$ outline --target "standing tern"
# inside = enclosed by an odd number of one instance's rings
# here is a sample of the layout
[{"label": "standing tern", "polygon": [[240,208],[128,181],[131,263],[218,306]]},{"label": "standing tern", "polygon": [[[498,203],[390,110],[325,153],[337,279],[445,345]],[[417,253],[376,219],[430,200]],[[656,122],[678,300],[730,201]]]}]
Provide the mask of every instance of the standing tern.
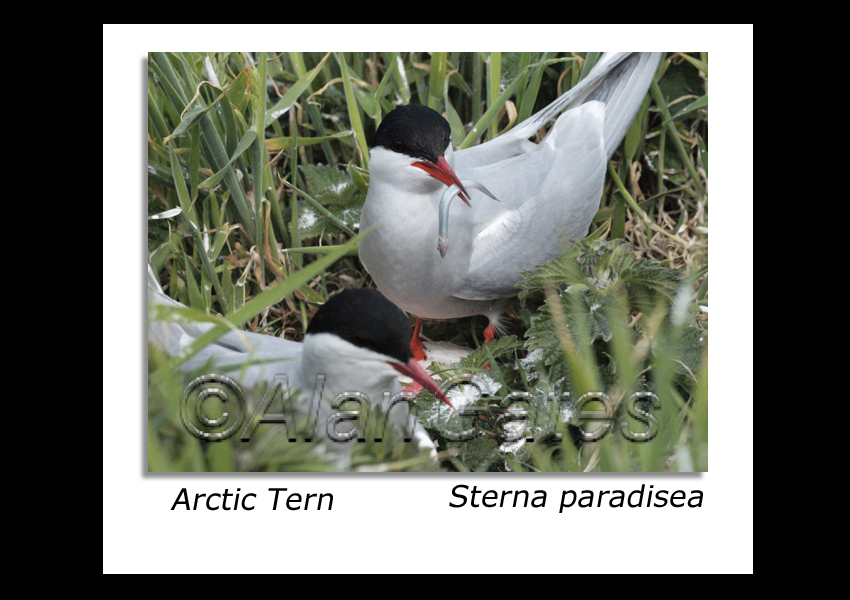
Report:
[{"label": "standing tern", "polygon": [[[521,270],[530,270],[562,254],[573,240],[584,238],[601,199],[607,162],[623,139],[646,94],[660,60],[660,53],[605,53],[582,81],[536,114],[499,137],[468,149],[453,151],[448,122],[437,112],[420,105],[401,106],[388,113],[377,129],[370,153],[370,183],[361,218],[361,230],[375,228],[360,244],[359,257],[382,293],[391,301],[417,318],[410,349],[420,360],[425,356],[419,333],[423,319],[442,320],[481,314],[489,318],[484,340],[492,340],[509,299],[516,295]],[[528,140],[554,117],[559,118],[539,145]],[[464,202],[449,206],[456,193]],[[469,193],[476,188],[489,198]]]},{"label": "standing tern", "polygon": [[[334,296],[319,308],[308,326],[303,343],[251,332],[236,331],[228,332],[183,363],[180,368],[186,372],[205,370],[208,374],[225,371],[247,391],[264,382],[272,383],[276,375],[286,374],[289,389],[300,390],[296,416],[318,416],[318,424],[329,438],[330,419],[339,414],[329,403],[342,395],[359,397],[373,405],[380,405],[390,424],[405,434],[412,431],[419,445],[435,449],[423,426],[411,416],[406,402],[400,401],[402,389],[397,376],[401,374],[411,378],[451,407],[451,403],[436,383],[411,355],[409,344],[409,325],[406,315],[374,289],[345,290]],[[148,340],[171,357],[178,354],[215,325],[208,323],[154,320],[149,323]],[[165,295],[149,266],[148,275],[149,304],[183,307],[180,303]],[[321,398],[315,391],[318,376],[324,376]],[[334,444],[349,449],[351,444]],[[348,465],[344,457],[339,464]]]}]

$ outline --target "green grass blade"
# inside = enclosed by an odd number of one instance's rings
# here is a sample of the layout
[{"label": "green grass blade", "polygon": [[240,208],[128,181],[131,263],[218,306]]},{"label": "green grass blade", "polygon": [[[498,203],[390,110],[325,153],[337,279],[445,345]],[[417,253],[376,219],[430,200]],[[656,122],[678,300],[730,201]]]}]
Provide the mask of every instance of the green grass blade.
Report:
[{"label": "green grass blade", "polygon": [[[501,53],[497,52],[492,52],[487,67],[487,102],[489,107],[498,107],[497,112],[508,98],[500,98],[499,91],[501,83]],[[495,118],[496,114],[492,114],[488,122],[488,135],[489,139],[494,139],[498,134],[498,125]],[[488,108],[486,115],[491,112]]]},{"label": "green grass blade", "polygon": [[257,139],[257,132],[253,129],[248,129],[238,143],[234,152],[223,168],[213,175],[198,184],[198,188],[211,189],[217,185],[224,177],[228,169],[242,154],[250,149]]},{"label": "green grass blade", "polygon": [[355,138],[361,161],[363,167],[368,169],[369,159],[369,150],[358,107],[357,101],[355,97],[351,82],[352,76],[344,58],[341,53],[336,53],[336,58],[342,72],[343,83],[350,122],[355,133]]},{"label": "green grass blade", "polygon": [[441,111],[444,94],[446,79],[447,52],[436,52],[431,54],[429,85],[429,93],[428,106],[433,109],[439,112]]},{"label": "green grass blade", "polygon": [[650,90],[656,105],[661,110],[666,126],[668,137],[672,140],[681,160],[682,160],[690,174],[694,184],[702,196],[706,196],[706,192],[701,183],[699,177],[687,151],[686,151],[675,127],[675,124],[671,118],[667,104],[664,99],[661,91],[656,81],[652,81]]}]

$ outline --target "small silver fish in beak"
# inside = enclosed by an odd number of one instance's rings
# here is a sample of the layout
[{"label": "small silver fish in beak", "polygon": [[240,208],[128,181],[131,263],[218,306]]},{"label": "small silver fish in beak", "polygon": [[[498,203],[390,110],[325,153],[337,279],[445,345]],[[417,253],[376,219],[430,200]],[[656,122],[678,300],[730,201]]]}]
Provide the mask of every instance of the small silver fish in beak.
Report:
[{"label": "small silver fish in beak", "polygon": [[439,226],[438,249],[442,258],[444,258],[448,248],[448,230],[449,210],[454,197],[464,192],[466,188],[472,188],[480,190],[486,195],[496,201],[501,202],[484,186],[478,182],[473,180],[460,181],[460,186],[456,183],[447,188],[442,196],[439,209]]}]

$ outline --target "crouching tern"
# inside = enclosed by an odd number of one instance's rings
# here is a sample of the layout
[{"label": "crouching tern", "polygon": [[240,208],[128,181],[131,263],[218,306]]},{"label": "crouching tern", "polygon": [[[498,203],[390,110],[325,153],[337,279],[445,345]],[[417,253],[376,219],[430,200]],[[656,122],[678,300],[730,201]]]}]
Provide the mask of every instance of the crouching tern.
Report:
[{"label": "crouching tern", "polygon": [[[421,360],[426,355],[418,336],[423,319],[443,320],[481,314],[489,318],[484,340],[492,340],[508,300],[516,294],[521,273],[563,254],[571,241],[584,238],[602,197],[606,165],[627,132],[647,92],[660,60],[660,53],[605,53],[584,79],[545,108],[501,136],[472,148],[453,152],[448,122],[437,112],[420,105],[401,106],[388,113],[376,131],[370,153],[370,183],[361,218],[361,230],[374,229],[360,244],[359,256],[378,287],[388,299],[417,318],[411,349]],[[554,117],[559,117],[540,144],[528,140]],[[467,204],[450,203],[456,194]],[[469,189],[477,189],[484,195],[470,194]]]},{"label": "crouching tern", "polygon": [[[381,407],[389,425],[396,427],[401,435],[412,435],[418,445],[435,451],[435,447],[425,430],[411,415],[398,378],[399,374],[409,377],[454,409],[439,386],[411,355],[409,343],[410,327],[405,314],[374,289],[343,290],[321,306],[309,324],[303,343],[251,332],[229,331],[180,365],[183,372],[204,370],[208,373],[226,373],[248,393],[261,383],[274,384],[281,375],[286,375],[289,389],[298,391],[295,419],[310,416],[316,420],[317,430],[333,442],[330,446],[340,451],[338,463],[343,468],[350,464],[347,458],[356,433],[352,426],[340,434],[338,428],[340,411],[332,405],[333,401],[354,398]],[[148,340],[170,356],[175,356],[215,325],[209,323],[153,320],[149,323]],[[164,294],[149,265],[148,270],[148,305],[184,306]]]}]

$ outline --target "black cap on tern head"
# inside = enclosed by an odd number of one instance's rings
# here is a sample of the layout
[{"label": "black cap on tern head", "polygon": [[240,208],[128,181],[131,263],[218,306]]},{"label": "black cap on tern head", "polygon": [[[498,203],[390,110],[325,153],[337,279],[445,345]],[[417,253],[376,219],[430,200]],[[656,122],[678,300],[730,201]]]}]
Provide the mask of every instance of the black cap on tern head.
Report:
[{"label": "black cap on tern head", "polygon": [[383,119],[373,139],[372,147],[382,147],[416,158],[436,163],[439,157],[443,155],[451,139],[451,129],[445,118],[437,112],[423,105],[412,104],[397,107]]},{"label": "black cap on tern head", "polygon": [[367,348],[398,360],[406,364],[412,357],[409,344],[410,336],[410,325],[404,313],[377,291],[373,289],[358,289],[344,291],[329,299],[317,312],[310,322],[306,334],[331,333],[357,346]]}]

